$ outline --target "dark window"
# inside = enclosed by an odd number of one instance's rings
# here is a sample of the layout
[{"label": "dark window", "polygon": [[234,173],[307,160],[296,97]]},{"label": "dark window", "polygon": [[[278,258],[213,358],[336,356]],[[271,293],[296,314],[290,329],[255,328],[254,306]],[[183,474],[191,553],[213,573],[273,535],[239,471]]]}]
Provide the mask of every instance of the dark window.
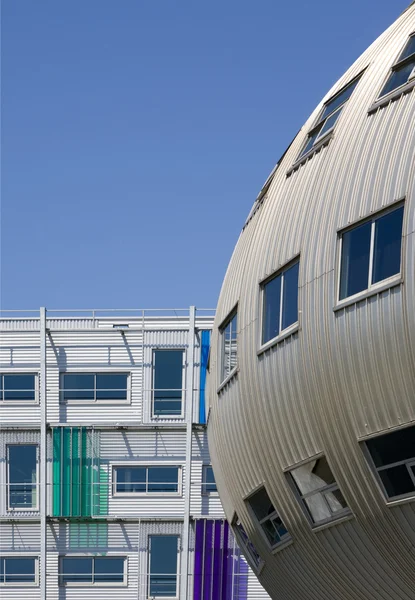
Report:
[{"label": "dark window", "polygon": [[228,318],[224,324],[220,329],[221,347],[221,381],[225,380],[237,366],[237,313],[235,310]]},{"label": "dark window", "polygon": [[341,257],[339,299],[341,300],[368,289],[373,285],[400,273],[401,264],[401,250],[403,215],[404,206],[400,207],[346,231],[341,237]]},{"label": "dark window", "polygon": [[36,571],[37,559],[34,557],[0,557],[0,583],[7,584],[20,584],[36,583]]},{"label": "dark window", "polygon": [[35,400],[35,386],[36,378],[35,374],[0,374],[0,401],[19,401],[26,402]]},{"label": "dark window", "polygon": [[290,474],[301,499],[303,505],[312,523],[319,524],[339,518],[349,511],[347,504],[337,484],[325,457],[314,460],[292,470]]},{"label": "dark window", "polygon": [[349,99],[359,81],[360,77],[359,76],[346,86],[332,98],[326,102],[320,115],[316,123],[310,131],[306,142],[298,158],[300,158],[309,152],[327,133],[333,129],[339,117],[344,106]]},{"label": "dark window", "polygon": [[148,597],[177,597],[178,593],[177,578],[178,554],[178,549],[179,537],[174,535],[151,535],[149,538],[149,584]]},{"label": "dark window", "polygon": [[290,539],[290,536],[282,521],[274,507],[264,487],[259,490],[248,499],[248,502],[271,547],[273,547],[282,542]]},{"label": "dark window", "polygon": [[7,447],[8,463],[8,508],[14,510],[36,510],[38,505],[37,463],[38,461],[38,446],[32,444],[28,445],[20,444],[18,445],[10,445]]},{"label": "dark window", "polygon": [[182,412],[183,382],[183,350],[155,350],[153,353],[153,367],[154,371],[153,380],[154,384],[153,397],[153,414],[157,416],[180,416]]},{"label": "dark window", "polygon": [[381,436],[372,439],[366,442],[366,446],[371,456],[379,477],[383,484],[387,498],[392,498],[409,495],[414,495],[415,491],[415,427],[403,429]]},{"label": "dark window", "polygon": [[161,493],[178,493],[179,489],[179,475],[180,469],[176,466],[135,466],[131,467],[114,467],[115,489],[116,493],[150,493],[154,494]]},{"label": "dark window", "polygon": [[127,390],[128,374],[124,373],[66,373],[62,375],[62,387],[63,385],[62,396],[64,401],[80,400],[85,401],[106,401],[127,400]]},{"label": "dark window", "polygon": [[109,583],[124,584],[125,561],[125,557],[62,557],[61,563],[60,585],[73,584],[86,584],[105,585]]},{"label": "dark window", "polygon": [[250,540],[243,526],[238,517],[235,517],[233,524],[235,535],[239,545],[243,548],[253,564],[254,568],[258,569],[263,562],[258,553],[254,545]]},{"label": "dark window", "polygon": [[276,337],[286,329],[292,325],[298,322],[298,284],[299,260],[294,264],[263,284],[263,314],[262,337],[262,345]]},{"label": "dark window", "polygon": [[381,97],[387,94],[405,84],[411,79],[415,78],[415,33],[409,39],[398,59],[392,68],[392,71],[380,94]]},{"label": "dark window", "polygon": [[202,493],[207,494],[217,492],[217,488],[214,475],[213,469],[211,465],[203,465],[203,472],[202,476],[203,478]]}]

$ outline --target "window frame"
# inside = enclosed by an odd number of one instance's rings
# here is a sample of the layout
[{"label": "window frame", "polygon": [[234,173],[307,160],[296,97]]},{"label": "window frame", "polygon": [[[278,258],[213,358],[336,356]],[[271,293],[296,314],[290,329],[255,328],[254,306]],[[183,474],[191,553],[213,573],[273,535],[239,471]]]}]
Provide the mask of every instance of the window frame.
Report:
[{"label": "window frame", "polygon": [[213,468],[211,464],[203,464],[202,467],[202,496],[219,496],[216,481],[215,479],[216,490],[208,490],[207,487],[208,485],[212,485],[212,483],[207,482],[207,475],[208,469],[211,469],[214,476],[213,469]]},{"label": "window frame", "polygon": [[[415,466],[415,457],[393,463],[388,464],[381,467],[376,467],[376,466],[369,449],[366,443],[376,438],[380,438],[401,430],[406,429],[413,428],[415,433],[415,426],[412,424],[407,427],[400,427],[387,432],[368,437],[360,441],[360,445],[364,456],[375,480],[379,487],[387,504],[392,505],[415,500],[415,476],[408,467]],[[414,484],[414,490],[406,494],[402,494],[394,496],[389,496],[385,486],[379,474],[380,471],[401,465],[406,465],[411,479]]]},{"label": "window frame", "polygon": [[[156,421],[178,419],[184,419],[185,413],[186,383],[186,366],[187,362],[186,347],[177,347],[163,348],[153,347],[151,357],[151,419]],[[155,388],[155,376],[156,369],[155,352],[173,352],[171,351],[182,352],[182,377],[181,400],[180,398],[181,406],[181,410],[180,414],[155,414],[154,410],[155,402],[155,391],[163,391],[163,389]],[[177,390],[169,390],[172,391],[179,391]],[[167,388],[165,391],[169,391]]]},{"label": "window frame", "polygon": [[415,85],[415,64],[413,65],[413,69],[406,82],[389,91],[384,94],[381,93],[394,73],[400,70],[415,60],[415,52],[400,60],[400,57],[410,42],[411,38],[415,37],[415,30],[409,34],[404,44],[401,48],[381,85],[379,92],[375,101],[371,108],[369,109],[369,113],[374,111],[377,108],[400,96],[404,93],[409,92]]},{"label": "window frame", "polygon": [[6,573],[6,569],[4,572],[3,582],[0,577],[0,587],[39,587],[39,556],[32,553],[19,552],[17,555],[5,551],[5,553],[0,555],[0,560],[11,559],[34,559],[34,574],[35,578],[34,581],[26,582],[8,582],[4,581]]},{"label": "window frame", "polygon": [[[298,263],[298,284],[300,279],[300,254],[297,254],[281,267],[259,282],[260,296],[260,317],[259,340],[259,344],[257,352],[258,355],[287,338],[299,330],[300,326],[300,285],[297,286],[297,321],[296,321],[284,329],[281,330],[283,313],[284,275],[286,272]],[[279,333],[268,341],[263,342],[263,330],[265,314],[265,287],[268,284],[281,275],[280,303],[279,326]]]},{"label": "window frame", "polygon": [[[327,458],[324,454],[320,454],[311,458],[301,462],[285,470],[286,477],[290,487],[308,522],[313,530],[318,530],[325,526],[337,523],[347,518],[351,518],[353,514],[349,506],[336,512],[332,512],[330,506],[325,497],[326,494],[334,491],[339,490],[343,497],[343,493],[338,484]],[[303,494],[298,487],[292,474],[294,470],[315,461],[322,459],[325,459],[332,475],[334,476],[335,482]],[[322,495],[329,511],[332,516],[318,521],[314,520],[308,507],[305,502],[306,499],[318,494]]]},{"label": "window frame", "polygon": [[34,376],[34,400],[5,400],[0,398],[0,406],[4,406],[11,407],[9,406],[30,405],[39,405],[39,375],[38,371],[22,370],[11,371],[9,370],[2,370],[0,373],[0,389],[4,394],[4,388],[3,377],[11,375],[27,375]]},{"label": "window frame", "polygon": [[[112,462],[111,475],[112,496],[117,498],[140,497],[182,497],[183,467],[183,465],[175,463],[160,462],[154,463],[148,463],[150,462],[143,463],[134,461],[130,463],[122,462]],[[173,467],[177,468],[178,476],[178,483],[177,481],[178,488],[177,492],[116,492],[117,481],[116,470],[118,468],[135,468],[133,467],[146,468],[146,490],[148,487],[148,469],[156,467]]]},{"label": "window frame", "polygon": [[[40,469],[40,444],[35,442],[30,442],[28,443],[7,443],[6,446],[6,511],[9,513],[26,512],[39,512],[40,508],[40,483],[39,479]],[[36,490],[36,506],[28,508],[22,507],[14,507],[10,506],[10,486],[12,485],[10,482],[10,467],[9,448],[12,446],[34,446],[36,449],[36,480],[34,489]],[[19,485],[18,483],[13,485]]]},{"label": "window frame", "polygon": [[[93,371],[85,369],[78,369],[74,370],[62,371],[59,374],[59,403],[65,405],[80,405],[84,404],[91,405],[108,405],[119,404],[123,405],[127,404],[131,404],[131,372],[123,370],[99,370]],[[64,382],[65,375],[90,375],[94,376],[94,399],[71,399],[65,400],[64,395],[65,391]],[[97,388],[96,379],[97,381],[97,375],[126,375],[126,399],[97,399],[97,390],[105,391],[105,388]],[[73,390],[73,388],[68,388],[68,390]],[[88,390],[79,390],[83,392]]]},{"label": "window frame", "polygon": [[[402,233],[401,240],[404,238],[404,233],[406,226],[406,220],[405,197],[400,199],[368,216],[359,219],[346,227],[339,228],[337,231],[337,248],[336,271],[335,302],[333,310],[336,311],[385,290],[400,284],[404,280],[405,244],[401,241],[400,272],[372,284],[371,280],[373,272],[373,264],[375,233],[375,225],[376,221],[388,214],[403,207]],[[368,277],[368,287],[350,296],[340,299],[341,274],[343,243],[343,235],[367,223],[371,223],[370,246]]]},{"label": "window frame", "polygon": [[[218,352],[219,359],[218,364],[219,384],[218,393],[234,376],[238,370],[238,337],[239,339],[238,330],[238,305],[237,303],[218,327],[219,339],[219,354]],[[236,340],[235,344],[236,348],[236,360],[235,365],[224,377],[225,357],[225,341],[224,332],[236,315]],[[229,363],[232,353],[230,347],[229,358]]]},{"label": "window frame", "polygon": [[[238,545],[244,552],[244,554],[252,570],[258,575],[260,574],[265,564],[264,560],[263,560],[252,541],[251,541],[241,520],[238,516],[236,512],[234,512],[231,522],[231,527],[236,540]],[[249,542],[252,546],[253,550],[249,547],[243,538],[240,531],[239,527],[241,527],[245,534]],[[256,557],[253,551],[255,551],[258,559]]]},{"label": "window frame", "polygon": [[[128,557],[125,553],[121,554],[113,554],[104,556],[92,553],[73,553],[69,554],[60,554],[59,556],[58,587],[89,587],[87,588],[96,587],[128,587]],[[123,582],[110,582],[106,581],[98,582],[93,582],[94,572],[94,558],[103,559],[107,558],[110,559],[123,559],[124,563],[123,567]],[[92,559],[92,581],[76,581],[64,582],[63,579],[64,575],[62,566],[64,558],[85,559]]]},{"label": "window frame", "polygon": [[[285,525],[281,515],[275,507],[266,487],[263,483],[248,494],[244,499],[249,514],[255,525],[256,530],[258,531],[264,540],[271,552],[278,551],[283,548],[292,543],[293,540],[291,535]],[[251,505],[251,500],[260,490],[265,490],[266,493],[274,509],[273,512],[260,520],[256,515]],[[277,518],[279,518],[287,532],[284,536],[280,536],[280,541],[272,545],[267,536],[262,525],[268,521],[272,522]]]},{"label": "window frame", "polygon": [[[180,582],[181,564],[181,547],[182,539],[180,534],[161,533],[157,534],[151,533],[147,535],[147,582],[145,599],[152,600],[155,598],[162,600],[179,600],[181,588]],[[151,546],[150,539],[154,537],[170,537],[177,538],[177,552],[176,575],[176,596],[158,596],[150,595],[151,577]]]},{"label": "window frame", "polygon": [[[317,117],[308,131],[307,136],[301,148],[293,165],[286,175],[288,175],[329,142],[332,137],[340,115],[337,118],[333,126],[326,130],[322,136],[319,132],[324,129],[326,122],[337,112],[341,112],[352,96],[365,70],[363,69],[347,83],[325,101],[320,110]],[[356,82],[356,85],[349,97],[339,106],[330,113],[323,119],[321,119],[327,106],[343,93],[347,88]],[[317,132],[315,141],[307,152],[304,151],[315,132]]]}]

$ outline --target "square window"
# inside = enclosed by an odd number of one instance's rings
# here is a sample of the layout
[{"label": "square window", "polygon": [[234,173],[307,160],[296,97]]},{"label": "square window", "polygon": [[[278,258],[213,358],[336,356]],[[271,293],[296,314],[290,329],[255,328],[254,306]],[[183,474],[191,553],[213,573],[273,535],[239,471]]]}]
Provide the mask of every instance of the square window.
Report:
[{"label": "square window", "polygon": [[264,487],[263,487],[248,498],[247,502],[255,519],[269,544],[273,548],[286,541],[292,539],[281,518],[274,507]]},{"label": "square window", "polygon": [[397,60],[393,66],[390,74],[379,96],[382,97],[399,88],[413,79],[415,84],[415,33],[409,39]]},{"label": "square window", "polygon": [[325,457],[322,457],[305,464],[290,471],[289,475],[293,481],[304,509],[311,522],[318,525],[334,520],[350,512],[346,502],[337,484]]},{"label": "square window", "polygon": [[180,538],[176,535],[149,535],[149,548],[148,589],[147,598],[178,598],[178,564],[179,542]]},{"label": "square window", "polygon": [[119,585],[126,585],[126,557],[96,556],[66,556],[61,558],[60,563],[60,569],[59,586],[77,586],[94,585],[98,586]]},{"label": "square window", "polygon": [[64,373],[61,377],[61,397],[64,402],[73,401],[100,402],[100,401],[109,402],[126,401],[128,392],[128,373],[114,373],[108,372],[106,373]]},{"label": "square window", "polygon": [[409,427],[370,439],[365,444],[385,494],[388,499],[394,499],[402,497],[410,497],[415,496],[415,427]]},{"label": "square window", "polygon": [[37,379],[36,374],[32,373],[26,374],[19,373],[13,374],[0,374],[0,401],[10,402],[34,402],[36,398],[36,383]]},{"label": "square window", "polygon": [[261,285],[262,287],[263,303],[262,310],[262,332],[261,343],[264,344],[278,336],[290,327],[298,322],[298,287],[299,259],[295,263],[284,269]]},{"label": "square window", "polygon": [[219,329],[220,337],[220,379],[222,383],[237,367],[237,312],[235,309]]},{"label": "square window", "polygon": [[184,375],[184,350],[153,350],[153,416],[162,417],[181,417],[183,409]]},{"label": "square window", "polygon": [[38,510],[38,446],[33,444],[16,444],[7,446],[7,474],[8,478],[7,485],[8,489],[7,500],[8,510],[19,511]]},{"label": "square window", "polygon": [[202,487],[202,494],[207,495],[213,493],[217,493],[217,488],[214,475],[213,469],[211,465],[203,465],[202,480],[203,480]]},{"label": "square window", "polygon": [[319,143],[329,132],[333,130],[342,110],[352,94],[360,79],[361,75],[359,75],[325,103],[320,115],[311,130],[309,131],[307,139],[301,151],[297,160],[306,155],[315,146],[319,145]]},{"label": "square window", "polygon": [[404,207],[402,205],[396,208],[349,229],[340,235],[341,243],[341,252],[339,282],[339,300],[343,300],[366,290],[370,290],[375,285],[399,274],[401,269],[401,256],[402,234]]}]

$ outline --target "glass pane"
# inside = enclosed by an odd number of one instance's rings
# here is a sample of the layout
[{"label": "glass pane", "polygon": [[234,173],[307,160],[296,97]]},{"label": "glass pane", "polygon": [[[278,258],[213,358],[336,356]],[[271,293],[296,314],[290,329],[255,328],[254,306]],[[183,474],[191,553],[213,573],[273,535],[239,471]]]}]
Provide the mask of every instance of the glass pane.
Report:
[{"label": "glass pane", "polygon": [[260,564],[260,557],[255,547],[248,537],[244,528],[241,522],[237,521],[235,525],[235,529],[239,534],[241,538],[242,542],[250,556],[254,564],[257,566]]},{"label": "glass pane", "polygon": [[36,471],[37,463],[37,446],[33,445],[13,445],[8,447],[9,469],[9,508],[35,508],[37,504],[36,483],[37,475]]},{"label": "glass pane", "polygon": [[340,300],[357,293],[368,288],[370,245],[371,227],[371,223],[367,222],[343,234],[342,239],[342,250],[340,280]]},{"label": "glass pane", "polygon": [[408,41],[402,53],[399,58],[399,61],[404,59],[410,56],[411,54],[415,53],[415,36],[412,36]]},{"label": "glass pane", "polygon": [[376,467],[380,467],[413,458],[415,458],[415,427],[410,427],[399,430],[389,434],[372,439],[365,443],[371,455]]},{"label": "glass pane", "polygon": [[399,69],[393,71],[381,92],[380,96],[386,95],[388,93],[392,91],[400,86],[405,84],[408,80],[411,73],[415,66],[415,60],[406,64]]},{"label": "glass pane", "polygon": [[85,558],[63,558],[61,563],[62,567],[62,579],[63,583],[70,582],[88,582],[92,583],[92,558]]},{"label": "glass pane", "polygon": [[174,492],[178,492],[178,467],[148,467],[148,491],[156,493]]},{"label": "glass pane", "polygon": [[401,465],[399,466],[379,471],[379,475],[385,487],[388,497],[392,497],[415,492],[415,487],[409,473],[406,465]]},{"label": "glass pane", "polygon": [[249,503],[254,513],[258,520],[261,520],[266,517],[275,512],[275,509],[264,487],[257,492],[249,499]]},{"label": "glass pane", "polygon": [[303,495],[311,491],[318,490],[328,485],[335,483],[334,477],[324,456],[319,459],[308,463],[292,470],[291,474],[302,496]]},{"label": "glass pane", "polygon": [[94,392],[95,378],[94,374],[65,374],[63,377],[63,386],[64,390],[63,395],[63,400],[94,400]]},{"label": "glass pane", "polygon": [[146,467],[134,467],[130,468],[118,467],[116,470],[116,493],[146,493]]},{"label": "glass pane", "polygon": [[300,155],[300,157],[304,155],[311,149],[315,142],[319,134],[322,127],[322,125],[316,129],[310,134],[309,135],[308,140],[305,146]]},{"label": "glass pane", "polygon": [[325,494],[326,501],[327,501],[332,512],[335,513],[343,510],[347,508],[347,504],[340,490],[338,489],[332,491]]},{"label": "glass pane", "polygon": [[105,374],[96,374],[96,396],[97,400],[126,400],[127,396],[127,374],[109,373]]},{"label": "glass pane", "polygon": [[320,118],[320,122],[324,119],[339,107],[347,101],[353,92],[359,81],[359,78],[345,88],[336,96],[326,104],[323,112]]},{"label": "glass pane", "polygon": [[237,315],[236,312],[222,332],[223,347],[222,362],[222,380],[226,378],[237,365]]},{"label": "glass pane", "polygon": [[342,109],[341,108],[327,118],[324,124],[319,133],[318,139],[324,136],[327,132],[333,128],[339,117]]},{"label": "glass pane", "polygon": [[35,558],[5,558],[5,582],[10,583],[22,583],[35,582]]},{"label": "glass pane", "polygon": [[206,466],[204,469],[204,492],[206,493],[217,492],[217,488],[216,484],[213,470],[212,466]]},{"label": "glass pane", "polygon": [[317,493],[302,499],[305,505],[313,522],[316,523],[332,518],[332,512],[329,505],[325,499],[325,495],[321,493]]},{"label": "glass pane", "polygon": [[263,315],[262,338],[262,343],[265,343],[279,335],[280,308],[281,294],[281,276],[277,276],[269,281],[264,287],[263,295]]},{"label": "glass pane", "polygon": [[281,541],[281,538],[275,526],[274,528],[273,522],[269,520],[267,520],[261,524],[262,528],[265,533],[268,540],[271,545],[272,546],[273,546]]},{"label": "glass pane", "polygon": [[169,350],[167,351],[155,351],[153,356],[154,364],[154,415],[180,415],[182,410],[183,363],[183,350]]},{"label": "glass pane", "polygon": [[272,523],[277,532],[281,539],[285,536],[289,535],[287,530],[280,517],[279,516],[272,519]]},{"label": "glass pane", "polygon": [[158,597],[162,596],[173,597],[177,595],[177,568],[178,546],[178,536],[150,536],[149,542],[150,546],[150,561],[149,559],[150,582],[149,597],[153,596]]},{"label": "glass pane", "polygon": [[94,582],[116,582],[123,583],[124,577],[124,558],[101,558],[96,557],[94,560]]},{"label": "glass pane", "polygon": [[283,293],[282,322],[282,331],[298,321],[298,283],[299,261],[290,268],[284,272]]},{"label": "glass pane", "polygon": [[4,400],[19,400],[26,401],[35,400],[35,374],[20,374],[18,375],[4,375]]},{"label": "glass pane", "polygon": [[403,213],[403,206],[398,209],[381,217],[375,221],[375,232],[374,249],[373,266],[372,283],[379,282],[400,272],[402,231]]}]

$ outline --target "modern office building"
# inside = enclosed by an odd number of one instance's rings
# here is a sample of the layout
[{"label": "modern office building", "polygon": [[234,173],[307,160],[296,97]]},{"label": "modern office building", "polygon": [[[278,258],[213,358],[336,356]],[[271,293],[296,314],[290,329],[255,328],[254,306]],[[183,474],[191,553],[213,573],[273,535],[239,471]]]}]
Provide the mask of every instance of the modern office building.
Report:
[{"label": "modern office building", "polygon": [[2,312],[0,319],[0,597],[4,600],[138,599],[176,598],[182,600],[255,600],[268,598],[240,553],[224,517],[210,465],[205,423],[204,388],[213,311],[190,311],[75,312],[70,314],[41,310],[30,315]]},{"label": "modern office building", "polygon": [[255,202],[233,254],[222,287],[213,330],[208,382],[209,405],[208,436],[214,471],[225,512],[249,560],[271,597],[282,600],[415,600],[415,110],[415,2],[409,7],[355,62],[323,98],[272,171]]}]

